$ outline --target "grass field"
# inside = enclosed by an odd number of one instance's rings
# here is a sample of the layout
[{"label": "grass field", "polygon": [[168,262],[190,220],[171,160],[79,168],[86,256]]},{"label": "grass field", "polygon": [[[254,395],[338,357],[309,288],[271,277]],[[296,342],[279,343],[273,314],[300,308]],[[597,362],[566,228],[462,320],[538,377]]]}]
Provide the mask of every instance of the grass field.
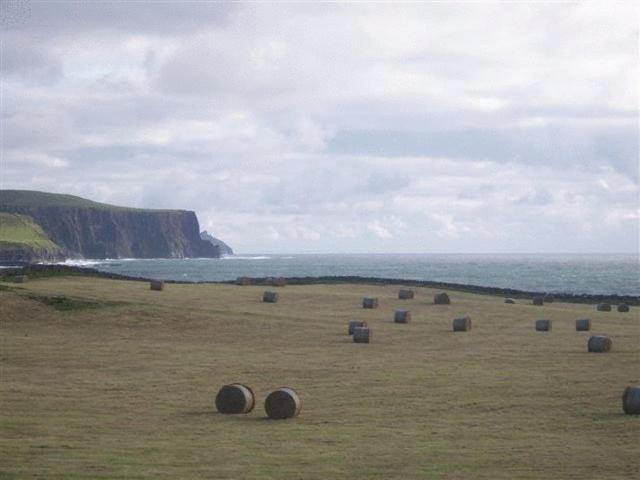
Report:
[{"label": "grass field", "polygon": [[[76,277],[35,280],[1,289],[1,403],[0,478],[243,479],[623,479],[640,478],[640,417],[623,415],[620,395],[627,384],[640,384],[640,320],[637,307],[629,313],[597,312],[594,306],[556,303],[538,307],[522,303],[506,305],[502,298],[450,292],[452,305],[432,305],[434,290],[417,287],[415,300],[397,300],[398,286],[342,285],[288,286],[280,289],[279,304],[261,303],[263,288],[222,285],[167,285],[164,292],[151,292],[147,283]],[[257,408],[246,416],[226,416],[216,413],[213,400],[219,387],[230,382],[246,382],[257,394]],[[295,388],[304,402],[299,418],[285,421],[264,420],[263,401],[270,390],[282,386]],[[353,344],[346,332],[349,319],[365,319],[373,330],[373,344]],[[609,334],[614,341],[611,353],[586,353],[589,334]],[[452,318],[465,314],[473,319],[471,332],[452,333]],[[413,312],[410,325],[393,324],[393,312],[403,307]],[[554,320],[551,333],[534,332],[534,321],[540,317]],[[363,296],[378,296],[380,308],[364,311],[359,305]],[[576,318],[592,318],[592,332],[575,332]]]},{"label": "grass field", "polygon": [[0,249],[9,249],[18,248],[25,245],[36,250],[44,250],[55,251],[59,249],[57,245],[49,239],[40,226],[33,222],[32,218],[25,216],[0,212]]}]

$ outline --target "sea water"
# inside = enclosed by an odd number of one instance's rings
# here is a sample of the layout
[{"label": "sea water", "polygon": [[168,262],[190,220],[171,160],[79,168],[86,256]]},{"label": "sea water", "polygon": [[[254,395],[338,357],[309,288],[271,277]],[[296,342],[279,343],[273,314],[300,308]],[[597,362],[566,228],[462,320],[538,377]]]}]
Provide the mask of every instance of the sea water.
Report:
[{"label": "sea water", "polygon": [[220,259],[119,259],[70,261],[65,263],[88,266],[106,272],[139,277],[187,281],[220,281],[233,280],[240,276],[255,277],[279,276],[286,277],[329,276],[353,276],[431,281],[557,293],[640,295],[640,260],[638,255],[626,254],[585,255],[581,254],[410,254],[326,254],[270,255],[230,255]]}]

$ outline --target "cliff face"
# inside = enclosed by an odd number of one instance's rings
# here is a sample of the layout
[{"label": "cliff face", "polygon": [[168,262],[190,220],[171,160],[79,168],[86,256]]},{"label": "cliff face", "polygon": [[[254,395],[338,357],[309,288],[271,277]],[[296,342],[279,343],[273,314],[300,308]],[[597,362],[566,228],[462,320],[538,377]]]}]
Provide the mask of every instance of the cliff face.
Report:
[{"label": "cliff face", "polygon": [[200,238],[199,225],[195,213],[191,211],[173,210],[148,210],[106,206],[102,204],[74,205],[30,205],[26,202],[6,202],[0,202],[0,210],[29,216],[44,230],[50,239],[63,249],[68,256],[91,258],[173,258],[196,257],[220,257],[219,248]]},{"label": "cliff face", "polygon": [[231,247],[220,239],[214,237],[206,231],[200,232],[200,237],[204,240],[209,242],[215,246],[219,247],[219,252],[221,256],[233,255],[233,251]]}]

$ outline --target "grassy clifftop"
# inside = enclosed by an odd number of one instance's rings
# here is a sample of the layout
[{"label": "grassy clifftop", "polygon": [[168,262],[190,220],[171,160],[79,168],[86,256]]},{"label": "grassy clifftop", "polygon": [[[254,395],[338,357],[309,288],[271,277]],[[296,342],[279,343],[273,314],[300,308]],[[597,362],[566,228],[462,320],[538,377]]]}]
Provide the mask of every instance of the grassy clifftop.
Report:
[{"label": "grassy clifftop", "polygon": [[112,205],[93,201],[72,195],[26,190],[0,190],[0,210],[7,207],[37,208],[46,207],[90,208],[101,210],[132,211],[178,211],[180,210],[146,209],[126,207]]},{"label": "grassy clifftop", "polygon": [[58,245],[51,241],[39,225],[36,224],[30,217],[22,215],[5,213],[0,212],[0,250],[14,249],[26,246],[35,250],[55,251],[59,249]]}]

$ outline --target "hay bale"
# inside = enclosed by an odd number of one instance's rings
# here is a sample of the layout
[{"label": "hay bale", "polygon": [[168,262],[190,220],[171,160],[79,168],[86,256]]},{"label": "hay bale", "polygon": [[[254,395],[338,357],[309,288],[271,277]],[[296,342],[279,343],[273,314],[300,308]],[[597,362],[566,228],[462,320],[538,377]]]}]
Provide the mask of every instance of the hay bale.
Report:
[{"label": "hay bale", "polygon": [[164,281],[160,280],[151,280],[150,285],[150,290],[156,291],[160,291],[164,290]]},{"label": "hay bale", "polygon": [[398,298],[401,299],[413,299],[414,297],[414,292],[413,290],[405,289],[401,289],[398,294]]},{"label": "hay bale", "polygon": [[606,303],[601,303],[597,305],[597,311],[604,311],[608,312],[611,311],[611,305]]},{"label": "hay bale", "polygon": [[270,393],[265,400],[265,410],[269,419],[283,419],[294,418],[300,413],[301,407],[301,401],[298,395],[293,389],[284,387]]},{"label": "hay bale", "polygon": [[543,296],[543,302],[546,303],[553,303],[554,301],[554,295],[549,293],[548,293]]},{"label": "hay bale", "polygon": [[370,343],[371,338],[372,336],[372,332],[370,328],[366,327],[355,327],[353,335],[353,343]]},{"label": "hay bale", "polygon": [[591,327],[591,320],[589,319],[579,319],[577,320],[576,321],[576,331],[589,331]]},{"label": "hay bale", "polygon": [[591,336],[588,341],[588,352],[603,353],[610,351],[612,346],[612,342],[610,338],[606,336]]},{"label": "hay bale", "polygon": [[469,316],[463,316],[465,317],[460,317],[453,320],[453,330],[454,332],[461,331],[469,331],[471,328],[471,320]]},{"label": "hay bale", "polygon": [[533,297],[532,304],[538,306],[542,306],[544,303],[544,297],[540,296]]},{"label": "hay bale", "polygon": [[633,414],[637,415],[640,414],[640,387],[638,386],[635,387],[627,386],[624,391],[622,397],[623,406],[623,410],[625,414]]},{"label": "hay bale", "polygon": [[378,308],[378,298],[366,297],[364,299],[363,297],[362,307],[365,309],[374,309]]},{"label": "hay bale", "polygon": [[29,277],[26,275],[15,275],[13,278],[13,282],[16,283],[25,283],[28,281]]},{"label": "hay bale", "polygon": [[535,327],[536,331],[550,331],[552,328],[552,324],[551,320],[545,319],[540,319],[535,321]]},{"label": "hay bale", "polygon": [[447,293],[441,292],[443,293],[439,293],[434,296],[434,304],[450,304],[450,299]]},{"label": "hay bale", "polygon": [[215,398],[216,409],[223,414],[245,414],[251,412],[255,405],[255,397],[253,391],[248,386],[237,383],[222,386]]},{"label": "hay bale", "polygon": [[515,304],[515,301],[514,300],[510,298],[506,298],[504,302],[506,304]]},{"label": "hay bale", "polygon": [[620,304],[619,306],[618,304],[617,311],[620,312],[628,312],[630,311],[630,307],[626,304]]},{"label": "hay bale", "polygon": [[248,286],[252,284],[252,282],[251,278],[247,277],[238,277],[236,280],[236,285],[243,286]]},{"label": "hay bale", "polygon": [[348,326],[348,334],[353,336],[355,328],[360,327],[366,327],[368,322],[364,321],[354,320],[350,320]]},{"label": "hay bale", "polygon": [[265,291],[263,294],[263,302],[270,303],[275,303],[277,302],[279,298],[279,294],[276,292],[269,291]]},{"label": "hay bale", "polygon": [[411,315],[410,311],[400,310],[395,312],[394,317],[394,322],[396,323],[400,323],[405,324],[410,322],[411,320]]}]

